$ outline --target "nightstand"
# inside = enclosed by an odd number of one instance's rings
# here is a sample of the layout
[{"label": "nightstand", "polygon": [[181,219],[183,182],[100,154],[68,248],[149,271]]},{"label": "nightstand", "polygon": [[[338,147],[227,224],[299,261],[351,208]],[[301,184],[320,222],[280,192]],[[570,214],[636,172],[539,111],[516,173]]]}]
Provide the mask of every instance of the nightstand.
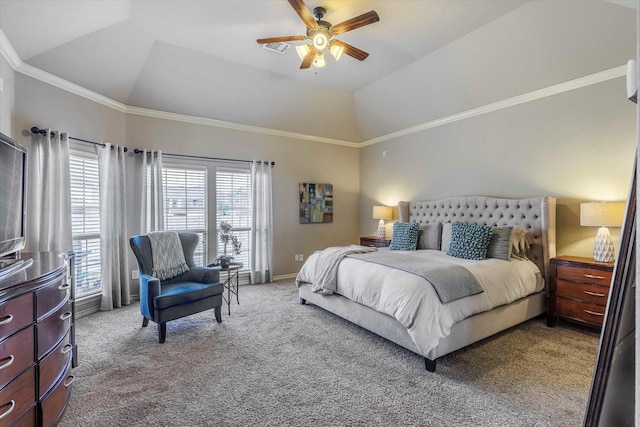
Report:
[{"label": "nightstand", "polygon": [[549,306],[547,316],[547,326],[554,327],[559,317],[569,321],[600,329],[603,323],[613,271],[614,263],[607,263],[597,262],[590,258],[567,256],[560,256],[550,260]]},{"label": "nightstand", "polygon": [[360,237],[360,245],[363,246],[383,247],[387,247],[390,245],[391,239],[381,239],[376,236],[364,236]]}]

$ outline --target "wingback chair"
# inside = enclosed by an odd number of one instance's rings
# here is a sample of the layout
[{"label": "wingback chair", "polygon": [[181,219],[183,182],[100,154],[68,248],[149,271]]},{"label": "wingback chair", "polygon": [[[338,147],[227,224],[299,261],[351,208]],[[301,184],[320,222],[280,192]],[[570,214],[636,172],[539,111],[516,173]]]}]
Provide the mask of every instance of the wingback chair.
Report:
[{"label": "wingback chair", "polygon": [[178,233],[184,254],[189,270],[183,274],[168,280],[162,280],[152,276],[153,266],[152,250],[150,240],[147,235],[141,235],[130,237],[129,242],[138,263],[140,282],[140,308],[143,319],[143,327],[147,327],[149,320],[158,324],[159,342],[164,344],[166,336],[166,322],[213,308],[217,322],[221,322],[222,293],[224,288],[223,284],[219,282],[220,268],[197,267],[194,263],[193,256],[198,240],[198,235],[194,233]]}]

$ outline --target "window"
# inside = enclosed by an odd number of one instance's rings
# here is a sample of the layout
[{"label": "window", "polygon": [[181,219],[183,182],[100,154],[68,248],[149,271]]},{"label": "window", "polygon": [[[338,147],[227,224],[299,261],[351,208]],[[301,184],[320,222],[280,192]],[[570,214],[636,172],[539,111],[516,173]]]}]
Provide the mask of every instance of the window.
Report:
[{"label": "window", "polygon": [[[236,169],[217,167],[216,172],[216,194],[217,202],[216,229],[219,229],[220,222],[225,221],[231,224],[233,232],[238,238],[241,243],[241,255],[232,254],[232,248],[227,247],[227,253],[235,257],[234,261],[244,263],[243,270],[248,270],[250,266],[252,214],[251,198],[251,184],[250,171],[246,169]],[[218,254],[224,254],[224,245],[218,240]]]},{"label": "window", "polygon": [[87,256],[77,261],[75,265],[76,295],[81,296],[101,291],[100,238],[99,187],[99,173],[97,155],[75,151],[70,154],[70,175],[73,251],[90,251]]},{"label": "window", "polygon": [[187,231],[197,233],[199,237],[199,241],[194,253],[194,260],[197,265],[206,265],[207,259],[206,249],[207,245],[207,184],[207,169],[180,166],[182,167],[163,167],[164,218],[165,230],[172,231]]}]

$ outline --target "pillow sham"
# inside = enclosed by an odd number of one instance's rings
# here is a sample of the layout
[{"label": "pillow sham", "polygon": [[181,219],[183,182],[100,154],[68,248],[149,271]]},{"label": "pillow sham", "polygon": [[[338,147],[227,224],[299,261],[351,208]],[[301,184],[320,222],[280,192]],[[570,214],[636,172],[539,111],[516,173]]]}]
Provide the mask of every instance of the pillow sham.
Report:
[{"label": "pillow sham", "polygon": [[393,226],[393,233],[389,249],[392,250],[409,250],[411,251],[416,250],[419,232],[419,223],[397,222]]},{"label": "pillow sham", "polygon": [[489,245],[487,249],[486,258],[495,258],[509,261],[511,257],[512,249],[512,231],[513,227],[509,226],[504,226],[500,227],[492,227],[492,233]]},{"label": "pillow sham", "polygon": [[419,235],[418,240],[417,249],[432,249],[439,250],[441,245],[440,244],[442,229],[442,223],[437,223],[421,225],[419,227]]},{"label": "pillow sham", "polygon": [[451,231],[452,223],[442,223],[441,243],[441,247],[440,250],[446,252],[448,252],[450,246],[451,238]]},{"label": "pillow sham", "polygon": [[477,260],[481,260],[485,259],[487,253],[487,249],[491,239],[492,231],[492,227],[460,222],[454,222],[451,228],[451,241],[449,249],[447,252],[448,255],[464,259]]}]

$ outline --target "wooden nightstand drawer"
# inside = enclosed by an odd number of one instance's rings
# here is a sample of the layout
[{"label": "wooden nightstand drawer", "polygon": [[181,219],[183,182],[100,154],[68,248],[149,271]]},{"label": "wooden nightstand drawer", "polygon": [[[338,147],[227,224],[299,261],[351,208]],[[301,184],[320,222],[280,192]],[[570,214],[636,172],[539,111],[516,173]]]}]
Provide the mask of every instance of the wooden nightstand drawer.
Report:
[{"label": "wooden nightstand drawer", "polygon": [[609,286],[612,278],[612,272],[605,271],[591,268],[558,265],[557,270],[557,278],[572,281]]},{"label": "wooden nightstand drawer", "polygon": [[391,240],[389,239],[381,239],[376,236],[363,236],[361,237],[360,238],[360,244],[361,246],[384,247],[388,247],[390,244]]},{"label": "wooden nightstand drawer", "polygon": [[581,322],[585,322],[600,327],[602,326],[606,309],[606,306],[591,304],[578,301],[561,298],[557,298],[557,305],[558,315],[565,318]]},{"label": "wooden nightstand drawer", "polygon": [[557,282],[557,297],[565,297],[590,303],[606,306],[609,291],[609,287],[592,285],[580,283],[571,282],[559,279]]}]

